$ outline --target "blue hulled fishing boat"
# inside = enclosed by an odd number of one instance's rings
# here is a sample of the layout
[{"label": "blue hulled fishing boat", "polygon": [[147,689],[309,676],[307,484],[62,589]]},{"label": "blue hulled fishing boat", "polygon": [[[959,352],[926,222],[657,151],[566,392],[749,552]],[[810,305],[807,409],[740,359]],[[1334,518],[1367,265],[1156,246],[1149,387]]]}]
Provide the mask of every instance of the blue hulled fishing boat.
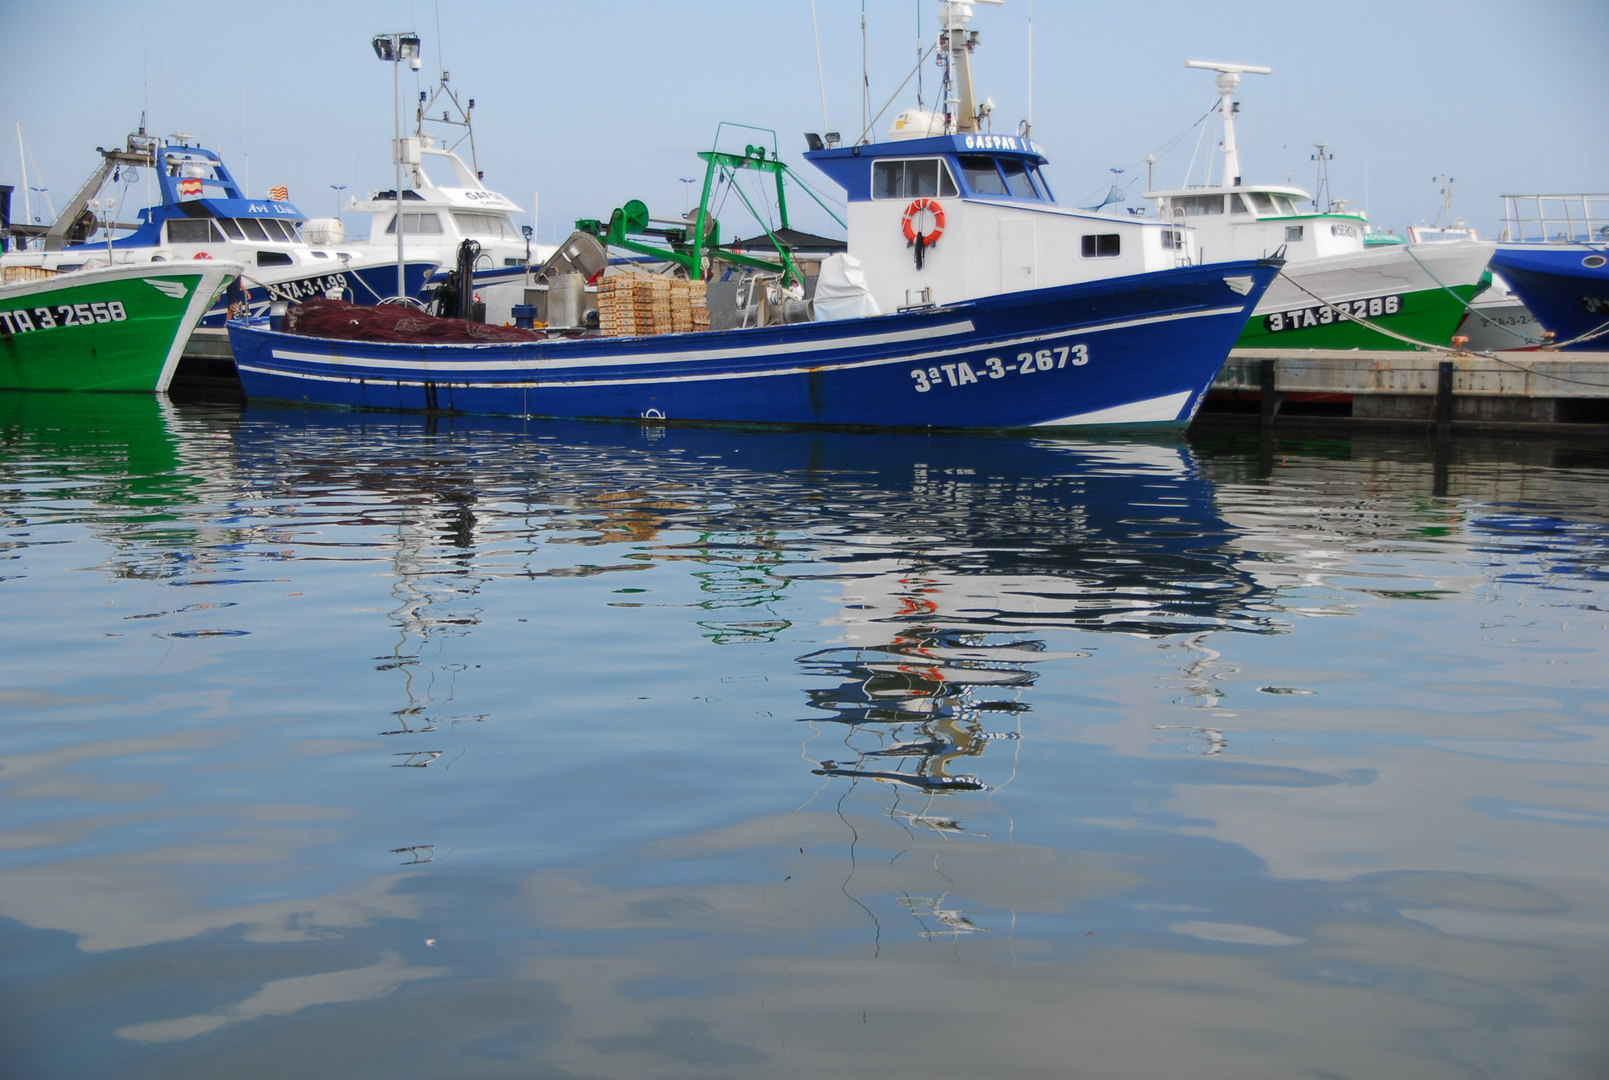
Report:
[{"label": "blue hulled fishing boat", "polygon": [[[250,397],[358,407],[540,416],[744,423],[966,428],[1187,424],[1236,338],[1283,263],[1275,258],[1195,266],[1188,229],[1173,224],[1061,207],[1043,174],[1046,156],[1027,131],[1001,136],[987,130],[992,103],[978,104],[972,89],[970,7],[941,3],[937,51],[945,71],[942,112],[902,111],[883,140],[843,146],[834,134],[808,135],[808,158],[846,193],[848,243],[824,244],[788,225],[786,178],[811,195],[769,144],[707,150],[701,205],[682,219],[653,218],[635,199],[605,220],[585,220],[536,277],[547,286],[547,331],[521,340],[409,341],[396,334],[339,333],[328,319],[312,337],[294,316],[281,329],[231,322],[231,342],[243,386]],[[710,209],[712,192],[734,193],[754,208],[738,180],[759,176],[782,220],[756,241],[725,243]],[[663,276],[609,262],[608,249],[657,260]],[[579,319],[581,289],[597,288],[596,317]],[[675,295],[709,317],[675,320]],[[717,317],[717,294],[737,298]]]},{"label": "blue hulled fishing boat", "polygon": [[[284,188],[271,190],[269,198],[250,198],[218,155],[186,135],[174,135],[168,143],[146,134],[143,123],[121,148],[99,149],[101,163],[58,216],[28,247],[5,255],[1,263],[64,272],[109,265],[220,260],[244,264],[240,287],[208,312],[201,325],[222,326],[231,304],[263,314],[272,301],[337,296],[357,304],[376,304],[399,293],[396,257],[342,242],[344,232],[334,219],[309,219],[288,198]],[[404,296],[416,296],[439,263],[428,259],[412,259],[403,266]],[[143,196],[151,201],[127,222],[116,221],[121,207]]]},{"label": "blue hulled fishing boat", "polygon": [[1552,334],[1552,343],[1563,349],[1602,349],[1609,338],[1609,194],[1505,196],[1505,229],[1490,266],[1497,270],[1545,330]]}]

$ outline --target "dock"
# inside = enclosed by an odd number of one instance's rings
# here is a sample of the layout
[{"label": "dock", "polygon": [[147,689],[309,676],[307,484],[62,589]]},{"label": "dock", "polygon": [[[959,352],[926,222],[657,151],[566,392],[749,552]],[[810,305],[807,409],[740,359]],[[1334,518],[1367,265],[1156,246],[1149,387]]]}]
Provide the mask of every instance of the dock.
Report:
[{"label": "dock", "polygon": [[1237,349],[1231,352],[1194,423],[1195,428],[1247,427],[1344,431],[1361,427],[1375,427],[1484,433],[1601,435],[1609,425],[1609,352],[1508,351],[1477,355],[1450,351]]}]

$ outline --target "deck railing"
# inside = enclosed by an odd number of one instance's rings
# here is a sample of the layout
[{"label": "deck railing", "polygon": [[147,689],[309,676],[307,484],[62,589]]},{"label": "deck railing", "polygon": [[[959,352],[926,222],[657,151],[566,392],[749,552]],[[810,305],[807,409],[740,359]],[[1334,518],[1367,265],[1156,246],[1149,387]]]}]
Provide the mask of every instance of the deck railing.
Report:
[{"label": "deck railing", "polygon": [[1536,243],[1609,242],[1609,194],[1555,194],[1551,195],[1505,195],[1504,227],[1499,239],[1503,241]]}]

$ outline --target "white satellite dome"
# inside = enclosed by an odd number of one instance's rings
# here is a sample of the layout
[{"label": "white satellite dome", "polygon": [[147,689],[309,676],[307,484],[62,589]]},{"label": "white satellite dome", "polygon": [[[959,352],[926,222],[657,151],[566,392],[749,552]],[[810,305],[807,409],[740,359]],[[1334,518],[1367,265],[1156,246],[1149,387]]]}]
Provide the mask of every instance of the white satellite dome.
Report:
[{"label": "white satellite dome", "polygon": [[897,141],[926,138],[945,134],[944,118],[939,114],[917,109],[911,109],[898,113],[886,135],[892,141]]}]

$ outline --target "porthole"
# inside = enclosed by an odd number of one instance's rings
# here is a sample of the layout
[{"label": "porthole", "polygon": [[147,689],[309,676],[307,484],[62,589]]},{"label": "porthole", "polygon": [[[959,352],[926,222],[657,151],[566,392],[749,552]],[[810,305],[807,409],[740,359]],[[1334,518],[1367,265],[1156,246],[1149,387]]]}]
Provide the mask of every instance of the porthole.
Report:
[{"label": "porthole", "polygon": [[1609,260],[1605,256],[1595,254],[1584,257],[1582,261],[1582,265],[1587,268],[1595,269],[1603,267]]}]

